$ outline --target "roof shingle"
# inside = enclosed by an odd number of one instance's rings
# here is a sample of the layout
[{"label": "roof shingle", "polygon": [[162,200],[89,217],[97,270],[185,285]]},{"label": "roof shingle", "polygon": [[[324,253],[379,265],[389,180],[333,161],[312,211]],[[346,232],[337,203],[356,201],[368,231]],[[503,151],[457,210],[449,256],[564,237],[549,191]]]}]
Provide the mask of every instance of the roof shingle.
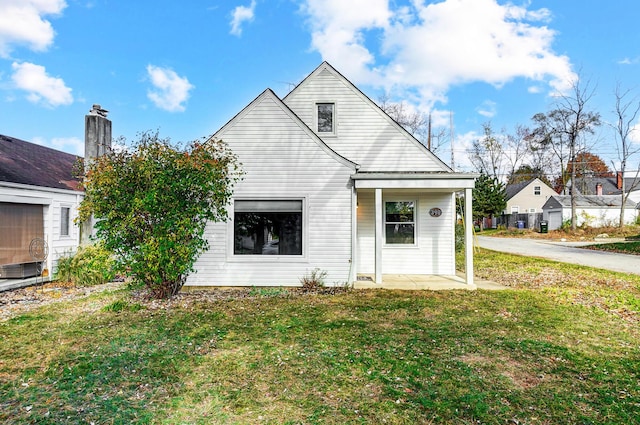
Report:
[{"label": "roof shingle", "polygon": [[81,157],[0,134],[0,181],[53,188],[79,191],[79,180],[73,176],[73,167]]}]

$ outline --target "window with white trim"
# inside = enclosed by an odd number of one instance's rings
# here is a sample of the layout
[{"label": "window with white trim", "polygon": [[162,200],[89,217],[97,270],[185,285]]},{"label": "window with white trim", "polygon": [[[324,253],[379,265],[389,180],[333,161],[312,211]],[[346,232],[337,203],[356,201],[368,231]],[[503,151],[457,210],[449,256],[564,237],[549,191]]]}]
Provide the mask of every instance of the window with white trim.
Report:
[{"label": "window with white trim", "polygon": [[318,134],[335,134],[335,103],[316,103],[316,128]]},{"label": "window with white trim", "polygon": [[511,214],[518,214],[519,212],[519,206],[512,206],[511,209]]},{"label": "window with white trim", "polygon": [[61,207],[60,214],[60,236],[69,236],[70,226],[70,208],[68,207]]},{"label": "window with white trim", "polygon": [[541,195],[541,186],[534,186],[534,195],[537,196]]},{"label": "window with white trim", "polygon": [[385,243],[391,245],[414,245],[416,240],[415,201],[385,201]]},{"label": "window with white trim", "polygon": [[302,200],[235,200],[234,205],[234,255],[302,255],[303,236]]}]

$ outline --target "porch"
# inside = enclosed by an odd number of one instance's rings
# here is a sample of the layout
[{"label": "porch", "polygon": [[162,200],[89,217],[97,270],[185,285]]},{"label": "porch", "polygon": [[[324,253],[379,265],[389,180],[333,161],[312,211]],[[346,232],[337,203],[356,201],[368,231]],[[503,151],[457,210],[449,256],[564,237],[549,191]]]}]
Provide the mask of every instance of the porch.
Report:
[{"label": "porch", "polygon": [[375,283],[373,274],[359,274],[357,279],[354,283],[354,289],[385,289],[408,290],[452,290],[459,289],[472,290],[476,289],[495,290],[509,289],[497,283],[486,280],[475,278],[472,285],[468,284],[464,273],[459,273],[453,276],[439,275],[409,274],[384,274],[382,277],[382,283]]}]

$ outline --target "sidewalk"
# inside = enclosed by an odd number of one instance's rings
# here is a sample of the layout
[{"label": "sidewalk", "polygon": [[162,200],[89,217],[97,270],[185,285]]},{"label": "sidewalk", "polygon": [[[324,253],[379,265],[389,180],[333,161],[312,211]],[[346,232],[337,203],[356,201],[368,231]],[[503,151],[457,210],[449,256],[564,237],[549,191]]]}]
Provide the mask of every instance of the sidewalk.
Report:
[{"label": "sidewalk", "polygon": [[506,238],[482,236],[476,236],[476,243],[479,247],[495,251],[534,257],[544,258],[556,261],[587,266],[625,273],[640,274],[640,256],[579,248],[583,246],[596,244],[596,242],[559,242],[521,238]]}]

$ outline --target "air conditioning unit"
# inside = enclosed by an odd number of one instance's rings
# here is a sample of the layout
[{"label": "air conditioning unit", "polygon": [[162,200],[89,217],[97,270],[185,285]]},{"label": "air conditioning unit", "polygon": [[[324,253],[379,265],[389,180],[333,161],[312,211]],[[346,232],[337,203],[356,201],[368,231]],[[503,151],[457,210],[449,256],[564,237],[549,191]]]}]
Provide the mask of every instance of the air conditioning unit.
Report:
[{"label": "air conditioning unit", "polygon": [[30,263],[22,263],[16,264],[0,265],[0,279],[20,279],[37,276],[39,268],[37,262],[32,262]]}]

